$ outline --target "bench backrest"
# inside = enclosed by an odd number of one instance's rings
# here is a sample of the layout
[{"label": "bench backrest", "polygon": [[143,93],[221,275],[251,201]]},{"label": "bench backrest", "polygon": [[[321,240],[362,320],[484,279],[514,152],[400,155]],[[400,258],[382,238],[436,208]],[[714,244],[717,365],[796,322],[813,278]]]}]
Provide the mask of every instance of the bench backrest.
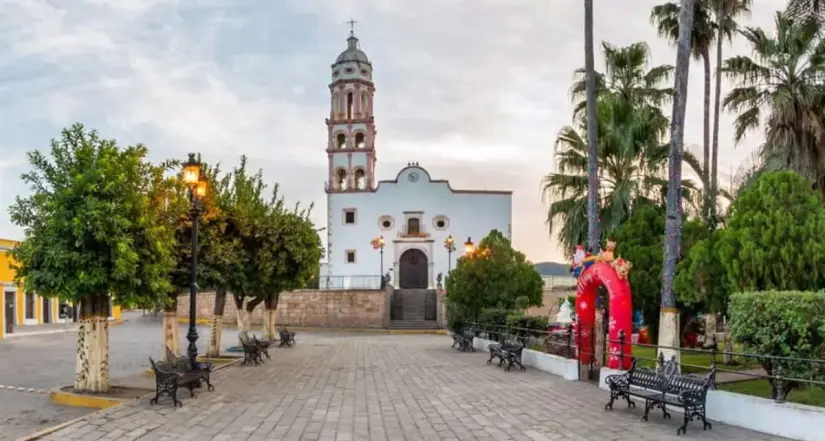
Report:
[{"label": "bench backrest", "polygon": [[667,385],[668,377],[660,374],[653,370],[644,367],[638,368],[633,370],[629,383],[630,385],[652,390],[663,391],[666,389]]}]

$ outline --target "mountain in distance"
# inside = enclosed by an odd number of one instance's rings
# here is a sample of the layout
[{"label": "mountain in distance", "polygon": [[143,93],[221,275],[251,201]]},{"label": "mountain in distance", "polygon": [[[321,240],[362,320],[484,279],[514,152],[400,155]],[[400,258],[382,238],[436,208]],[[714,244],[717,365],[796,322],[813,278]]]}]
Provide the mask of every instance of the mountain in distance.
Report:
[{"label": "mountain in distance", "polygon": [[543,276],[571,276],[569,263],[547,262],[539,262],[534,264],[536,271]]}]

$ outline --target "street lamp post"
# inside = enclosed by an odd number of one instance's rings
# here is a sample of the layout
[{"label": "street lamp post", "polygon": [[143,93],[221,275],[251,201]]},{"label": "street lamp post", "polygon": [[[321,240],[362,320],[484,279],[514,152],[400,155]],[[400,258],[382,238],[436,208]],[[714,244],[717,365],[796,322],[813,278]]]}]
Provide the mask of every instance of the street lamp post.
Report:
[{"label": "street lamp post", "polygon": [[451,265],[452,261],[451,256],[452,252],[455,251],[455,241],[450,234],[444,241],[444,247],[448,253],[448,270],[447,275],[449,276],[451,269]]},{"label": "street lamp post", "polygon": [[198,353],[196,344],[198,337],[196,326],[197,290],[198,292],[197,279],[198,228],[198,221],[201,209],[198,201],[206,196],[207,183],[201,169],[201,165],[194,153],[190,153],[188,161],[183,165],[183,182],[188,186],[191,206],[190,210],[191,230],[191,253],[190,282],[189,329],[186,337],[189,342],[187,353],[191,363],[195,365]]},{"label": "street lamp post", "polygon": [[468,255],[474,252],[474,244],[470,236],[467,240],[464,244],[465,255],[466,254]]},{"label": "street lamp post", "polygon": [[383,261],[383,257],[385,242],[382,234],[379,238],[375,238],[371,241],[374,249],[380,250],[380,272],[381,282],[380,284],[381,288],[384,288],[384,284]]}]

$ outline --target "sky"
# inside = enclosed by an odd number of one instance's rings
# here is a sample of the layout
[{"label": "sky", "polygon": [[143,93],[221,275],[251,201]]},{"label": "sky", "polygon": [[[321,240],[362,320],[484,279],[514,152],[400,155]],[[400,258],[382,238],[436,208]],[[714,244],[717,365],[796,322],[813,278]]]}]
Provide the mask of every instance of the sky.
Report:
[{"label": "sky", "polygon": [[[330,66],[346,45],[350,18],[356,19],[355,32],[373,65],[376,88],[377,179],[392,179],[407,162],[417,161],[437,179],[449,179],[453,188],[513,190],[513,243],[533,261],[566,259],[546,228],[547,205],[541,196],[541,177],[553,171],[553,145],[558,130],[571,122],[570,87],[575,69],[584,65],[583,3],[577,0],[87,0],[0,0],[0,238],[22,239],[23,231],[9,221],[7,207],[29,191],[18,177],[27,170],[26,151],[46,150],[62,128],[78,121],[123,145],[142,143],[149,147],[152,160],[185,159],[187,152],[200,152],[205,160],[231,169],[245,153],[251,166],[262,169],[267,182],[278,182],[288,201],[316,202],[315,222],[325,224],[324,183],[327,167],[325,118],[329,111]],[[651,65],[675,63],[675,46],[658,37],[649,20],[650,9],[662,0],[595,0],[595,39],[620,46],[644,40],[651,47]],[[737,146],[733,140],[732,117],[724,113],[720,126],[720,186],[727,186],[731,175],[761,141],[761,133],[753,133]],[[701,154],[703,66],[696,62],[691,65],[685,142],[690,150]],[[773,30],[774,12],[784,6],[785,0],[754,0],[751,15],[741,23]],[[725,47],[725,56],[750,53],[742,38]],[[597,70],[604,66],[600,49],[596,55]]]}]

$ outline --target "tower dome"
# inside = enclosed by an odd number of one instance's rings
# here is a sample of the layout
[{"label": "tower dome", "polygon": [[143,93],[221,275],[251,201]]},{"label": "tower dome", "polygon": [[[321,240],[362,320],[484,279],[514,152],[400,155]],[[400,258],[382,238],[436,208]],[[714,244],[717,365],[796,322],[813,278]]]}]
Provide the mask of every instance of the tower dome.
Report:
[{"label": "tower dome", "polygon": [[336,60],[335,64],[339,64],[349,62],[355,62],[369,64],[371,64],[366,54],[360,49],[359,41],[357,37],[356,38],[351,30],[348,40],[347,38],[348,48],[341,53],[340,53]]}]

